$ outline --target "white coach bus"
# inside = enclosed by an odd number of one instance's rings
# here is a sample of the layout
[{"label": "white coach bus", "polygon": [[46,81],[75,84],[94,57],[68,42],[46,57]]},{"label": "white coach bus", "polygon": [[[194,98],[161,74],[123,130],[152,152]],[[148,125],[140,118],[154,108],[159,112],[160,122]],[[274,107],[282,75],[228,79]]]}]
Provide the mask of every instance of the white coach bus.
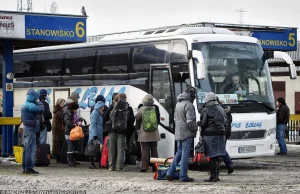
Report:
[{"label": "white coach bus", "polygon": [[[237,36],[232,32],[223,28],[188,26],[139,31],[107,35],[103,36],[99,42],[47,47],[14,51],[14,116],[20,116],[20,110],[29,88],[33,88],[36,90],[47,89],[48,93],[47,99],[52,110],[56,100],[60,98],[66,99],[72,91],[77,91],[81,97],[79,101],[81,114],[89,123],[90,110],[97,95],[101,94],[107,99],[107,104],[111,103],[112,94],[116,92],[125,92],[130,105],[136,110],[144,95],[148,93],[153,94],[160,109],[161,115],[161,124],[159,128],[161,140],[158,145],[159,156],[164,158],[174,156],[176,149],[174,134],[174,108],[176,104],[176,97],[190,84],[198,89],[198,96],[194,103],[198,121],[200,117],[199,113],[205,102],[204,97],[207,92],[214,92],[224,104],[231,107],[233,117],[232,134],[226,146],[227,150],[232,158],[244,158],[274,155],[275,151],[276,114],[270,74],[267,59],[257,39],[250,37]],[[228,92],[225,88],[230,88],[233,80],[240,83],[240,92]],[[199,132],[191,148],[198,144]],[[48,135],[48,143],[52,145],[51,131]],[[291,67],[293,79],[295,73]]]}]

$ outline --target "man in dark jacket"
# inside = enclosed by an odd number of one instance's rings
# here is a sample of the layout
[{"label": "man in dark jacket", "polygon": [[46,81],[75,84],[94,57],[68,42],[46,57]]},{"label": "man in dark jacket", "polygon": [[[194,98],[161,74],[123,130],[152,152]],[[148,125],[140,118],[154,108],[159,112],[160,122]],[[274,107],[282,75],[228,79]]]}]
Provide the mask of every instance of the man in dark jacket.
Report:
[{"label": "man in dark jacket", "polygon": [[39,99],[43,104],[44,105],[43,120],[44,129],[41,129],[40,133],[40,137],[39,142],[41,144],[46,144],[47,142],[47,132],[50,132],[51,130],[51,124],[50,120],[52,119],[52,113],[50,112],[50,108],[48,102],[46,102],[47,92],[45,89],[41,89],[43,90],[40,90],[40,94]]},{"label": "man in dark jacket", "polygon": [[280,148],[280,152],[276,154],[278,155],[287,155],[287,149],[286,144],[284,138],[285,131],[288,123],[289,123],[290,111],[286,103],[284,98],[281,97],[277,99],[277,100],[279,107],[279,108],[277,111],[276,117],[277,117],[276,137],[277,140]]},{"label": "man in dark jacket", "polygon": [[24,134],[24,147],[22,164],[23,168],[23,173],[30,174],[38,174],[38,172],[33,169],[34,167],[35,162],[36,140],[36,133],[40,131],[40,122],[38,118],[38,114],[40,114],[44,111],[44,107],[42,103],[38,100],[39,94],[32,89],[30,89],[27,93],[26,100],[24,104],[22,105],[21,110],[21,116],[23,124]]},{"label": "man in dark jacket", "polygon": [[177,97],[177,103],[175,109],[175,116],[174,114],[175,122],[175,139],[177,142],[177,151],[170,168],[167,173],[167,179],[172,182],[172,176],[176,171],[176,166],[181,162],[180,169],[180,173],[179,182],[193,182],[195,179],[188,177],[187,173],[188,169],[188,159],[190,154],[190,150],[193,139],[196,135],[198,128],[196,121],[195,107],[193,106],[193,102],[196,96],[196,89],[190,86],[185,89],[185,91]]}]

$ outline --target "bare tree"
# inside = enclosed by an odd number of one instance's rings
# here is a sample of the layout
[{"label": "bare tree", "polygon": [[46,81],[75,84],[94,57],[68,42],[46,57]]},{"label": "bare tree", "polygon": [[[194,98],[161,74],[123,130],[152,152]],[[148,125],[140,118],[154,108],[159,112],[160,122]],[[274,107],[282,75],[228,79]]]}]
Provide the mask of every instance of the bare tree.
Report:
[{"label": "bare tree", "polygon": [[50,13],[57,13],[58,9],[58,5],[55,1],[55,0],[51,3],[50,7],[50,11],[49,9]]}]

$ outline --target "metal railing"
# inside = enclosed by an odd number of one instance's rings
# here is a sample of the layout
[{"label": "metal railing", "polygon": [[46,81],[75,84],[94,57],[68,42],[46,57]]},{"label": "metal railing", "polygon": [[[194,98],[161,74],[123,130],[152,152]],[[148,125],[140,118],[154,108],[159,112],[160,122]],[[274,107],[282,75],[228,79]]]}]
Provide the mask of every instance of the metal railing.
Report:
[{"label": "metal railing", "polygon": [[290,115],[290,119],[286,132],[285,136],[286,135],[288,140],[287,142],[291,143],[295,143],[299,144],[300,142],[300,115],[298,114],[295,115]]}]

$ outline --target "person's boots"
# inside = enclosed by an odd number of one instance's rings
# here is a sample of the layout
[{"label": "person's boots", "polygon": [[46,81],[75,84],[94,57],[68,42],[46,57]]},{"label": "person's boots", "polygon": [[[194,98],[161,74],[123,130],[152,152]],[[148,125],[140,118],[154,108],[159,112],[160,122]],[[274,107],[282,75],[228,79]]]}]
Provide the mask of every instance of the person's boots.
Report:
[{"label": "person's boots", "polygon": [[95,166],[94,159],[93,157],[90,157],[90,163],[89,168],[91,169],[95,169],[98,167]]},{"label": "person's boots", "polygon": [[221,161],[222,161],[220,157],[219,158],[217,162],[217,166],[216,171],[217,171],[216,176],[217,181],[220,181],[219,177],[220,173],[220,169]]},{"label": "person's boots", "polygon": [[217,167],[217,160],[216,158],[212,158],[210,162],[210,175],[211,175],[209,179],[203,180],[206,182],[216,182],[218,181],[217,172],[218,174]]},{"label": "person's boots", "polygon": [[73,153],[69,153],[71,154],[67,154],[69,162],[69,166],[72,167],[76,167],[76,165],[73,160]]},{"label": "person's boots", "polygon": [[56,161],[57,163],[61,163],[61,158],[59,154],[57,155],[56,156]]},{"label": "person's boots", "polygon": [[78,162],[76,162],[76,156],[77,155],[73,154],[73,161],[75,165],[80,165],[80,163]]}]

